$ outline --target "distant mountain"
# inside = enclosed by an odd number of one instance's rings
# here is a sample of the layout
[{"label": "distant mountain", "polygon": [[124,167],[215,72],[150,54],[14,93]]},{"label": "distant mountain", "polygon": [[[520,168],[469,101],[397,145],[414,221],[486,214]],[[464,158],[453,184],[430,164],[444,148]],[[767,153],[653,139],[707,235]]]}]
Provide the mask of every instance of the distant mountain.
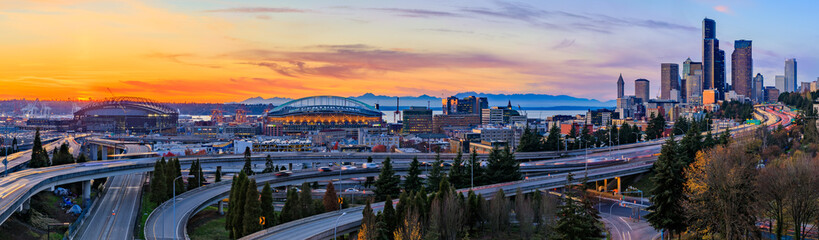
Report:
[{"label": "distant mountain", "polygon": [[[548,109],[554,108],[567,109],[565,108],[577,109],[607,107],[613,107],[617,102],[613,100],[603,102],[594,99],[580,98],[564,95],[532,94],[496,94],[469,92],[455,94],[455,96],[461,98],[469,96],[487,97],[490,106],[505,106],[510,102],[515,108],[519,105],[524,108],[537,109],[545,108]],[[376,104],[388,109],[395,109],[396,103],[396,98],[400,98],[400,104],[401,108],[408,106],[430,106],[437,109],[441,107],[442,98],[427,95],[415,96],[404,96],[398,97],[394,96],[376,95],[371,93],[367,93],[360,96],[352,96],[352,98],[374,106]],[[293,99],[276,97],[267,99],[260,97],[255,97],[239,102],[246,104],[268,104],[279,105]]]},{"label": "distant mountain", "polygon": [[[253,97],[237,103],[242,104],[268,104],[279,105],[287,102],[292,100],[294,99],[289,98],[285,98],[275,97],[266,99],[259,96],[255,97]],[[233,102],[231,103],[235,103],[237,102]]]}]

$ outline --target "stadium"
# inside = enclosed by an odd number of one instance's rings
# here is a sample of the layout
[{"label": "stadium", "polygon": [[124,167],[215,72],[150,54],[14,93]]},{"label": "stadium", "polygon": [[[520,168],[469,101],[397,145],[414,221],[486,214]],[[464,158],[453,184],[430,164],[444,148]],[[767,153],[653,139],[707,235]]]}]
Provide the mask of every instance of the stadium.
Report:
[{"label": "stadium", "polygon": [[117,97],[115,98],[109,98],[102,101],[94,102],[74,113],[75,128],[79,131],[90,132],[139,133],[175,133],[179,115],[177,111],[169,107],[144,98],[130,97]]},{"label": "stadium", "polygon": [[293,100],[283,104],[269,111],[267,115],[265,127],[265,132],[269,135],[279,136],[284,135],[304,135],[309,132],[327,129],[348,129],[377,126],[382,125],[382,117],[383,113],[371,106],[360,101],[349,98],[334,96],[314,96]]}]

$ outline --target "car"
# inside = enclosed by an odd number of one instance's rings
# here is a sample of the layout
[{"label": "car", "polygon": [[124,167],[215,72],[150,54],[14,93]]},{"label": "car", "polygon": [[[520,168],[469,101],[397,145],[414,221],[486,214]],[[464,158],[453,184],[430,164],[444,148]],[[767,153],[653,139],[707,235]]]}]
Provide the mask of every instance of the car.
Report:
[{"label": "car", "polygon": [[362,168],[378,168],[378,165],[375,163],[363,163],[362,166]]},{"label": "car", "polygon": [[343,191],[345,192],[360,192],[360,190],[353,188],[348,188]]},{"label": "car", "polygon": [[341,170],[354,170],[358,168],[354,166],[353,166],[343,166],[342,165]]},{"label": "car", "polygon": [[452,163],[447,162],[443,162],[441,165],[441,167],[451,167],[452,165]]},{"label": "car", "polygon": [[321,172],[328,172],[332,171],[332,168],[328,167],[320,167],[318,170]]},{"label": "car", "polygon": [[292,172],[288,171],[280,171],[273,174],[277,177],[286,177],[292,175]]},{"label": "car", "polygon": [[425,162],[421,162],[420,166],[431,166],[432,164],[428,162],[424,161]]}]

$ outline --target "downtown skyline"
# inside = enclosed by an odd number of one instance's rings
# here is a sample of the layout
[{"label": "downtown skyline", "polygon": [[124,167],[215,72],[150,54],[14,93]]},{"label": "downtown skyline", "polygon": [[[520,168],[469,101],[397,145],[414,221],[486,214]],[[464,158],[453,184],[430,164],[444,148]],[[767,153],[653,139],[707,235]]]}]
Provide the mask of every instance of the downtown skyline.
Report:
[{"label": "downtown skyline", "polygon": [[[754,75],[758,72],[765,76],[765,86],[774,86],[775,75],[783,75],[784,59],[797,58],[801,66],[810,66],[818,61],[811,56],[817,51],[806,42],[816,34],[801,30],[799,22],[810,22],[809,2],[791,2],[786,6],[764,2],[729,2],[689,1],[662,4],[644,1],[593,4],[520,2],[449,2],[445,4],[344,2],[344,7],[334,2],[241,2],[117,2],[16,2],[0,6],[0,27],[8,37],[0,41],[4,56],[0,58],[0,81],[8,90],[0,93],[0,98],[109,98],[108,87],[115,95],[146,97],[162,101],[231,102],[257,96],[298,98],[315,95],[355,96],[370,92],[380,95],[415,96],[425,94],[442,98],[464,90],[491,93],[532,93],[570,96],[608,101],[617,98],[613,83],[621,72],[627,83],[642,77],[651,81],[650,98],[659,95],[661,63],[681,63],[688,57],[701,62],[701,21],[705,16],[718,22],[717,37],[724,43],[719,47],[729,54],[733,51],[733,40],[752,39],[754,46]],[[807,67],[798,72],[799,81],[814,81],[819,72]],[[785,14],[799,17],[805,21],[790,21],[784,18],[766,17]],[[625,87],[625,95],[633,95],[633,88]],[[725,80],[732,79],[728,70]]]}]

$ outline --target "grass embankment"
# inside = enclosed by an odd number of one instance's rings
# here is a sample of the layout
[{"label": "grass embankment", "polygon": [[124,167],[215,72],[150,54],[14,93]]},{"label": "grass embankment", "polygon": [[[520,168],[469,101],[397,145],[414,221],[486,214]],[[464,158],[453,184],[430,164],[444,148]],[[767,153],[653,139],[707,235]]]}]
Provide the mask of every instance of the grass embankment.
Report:
[{"label": "grass embankment", "polygon": [[152,211],[159,205],[150,201],[150,191],[143,191],[141,203],[141,215],[138,227],[141,228],[136,230],[139,232],[139,239],[145,239],[144,227],[147,220]]},{"label": "grass embankment", "polygon": [[217,208],[213,206],[209,206],[202,211],[197,213],[189,220],[188,227],[188,231],[191,239],[215,240],[228,239],[229,234],[225,228],[226,219],[224,215],[220,215]]}]

